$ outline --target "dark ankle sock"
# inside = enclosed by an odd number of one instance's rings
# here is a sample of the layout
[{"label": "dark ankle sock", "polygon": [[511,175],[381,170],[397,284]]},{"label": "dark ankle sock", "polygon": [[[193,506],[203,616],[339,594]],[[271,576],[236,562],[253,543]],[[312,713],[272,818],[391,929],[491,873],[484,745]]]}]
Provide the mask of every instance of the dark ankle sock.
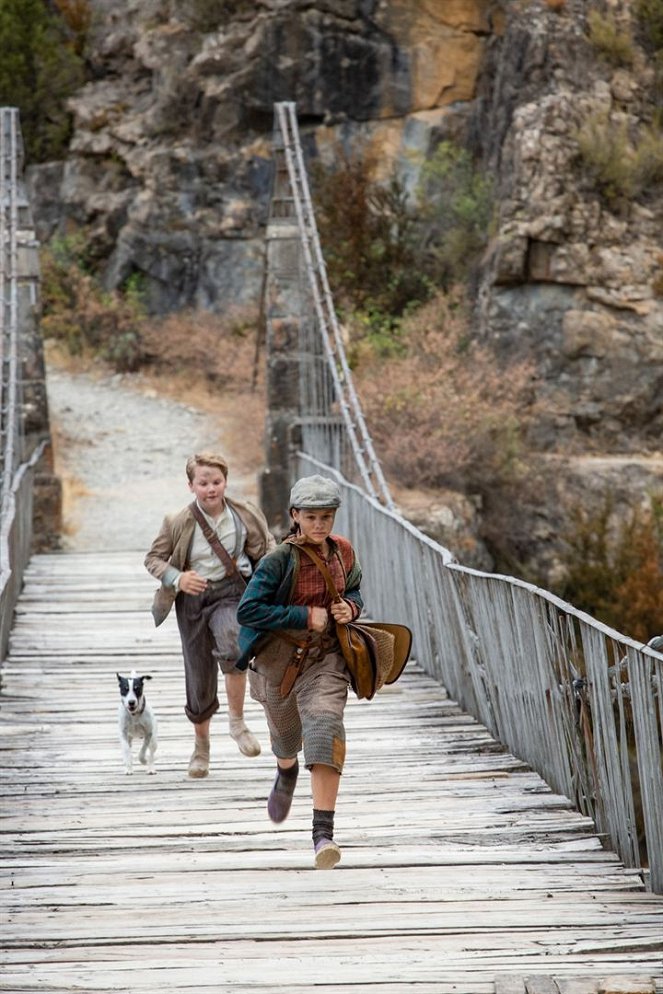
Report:
[{"label": "dark ankle sock", "polygon": [[318,809],[313,809],[313,823],[312,834],[314,846],[321,838],[333,839],[334,827],[334,810],[329,811]]},{"label": "dark ankle sock", "polygon": [[296,780],[298,775],[299,767],[298,761],[296,759],[294,765],[288,768],[284,768],[278,765],[278,774],[280,779],[287,781]]}]

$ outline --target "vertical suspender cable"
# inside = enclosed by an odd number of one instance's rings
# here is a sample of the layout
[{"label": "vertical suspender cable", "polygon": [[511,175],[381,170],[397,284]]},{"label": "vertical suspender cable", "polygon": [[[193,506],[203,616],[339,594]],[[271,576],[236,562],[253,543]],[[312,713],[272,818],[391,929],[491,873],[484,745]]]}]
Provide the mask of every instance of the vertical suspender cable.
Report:
[{"label": "vertical suspender cable", "polygon": [[314,273],[320,284],[328,322],[332,329],[335,345],[335,352],[343,373],[343,382],[347,390],[352,411],[360,434],[362,445],[369,463],[371,473],[375,477],[379,494],[387,506],[393,508],[393,502],[370,436],[352,378],[327,276],[326,266],[321,248],[301,146],[299,139],[295,103],[285,105],[290,118],[291,130],[296,139],[293,144],[300,180],[307,237],[310,241],[314,262]]},{"label": "vertical suspender cable", "polygon": [[285,158],[310,288],[332,381],[354,459],[367,492],[390,508],[394,505],[375,452],[354,387],[328,283],[317,230],[300,142],[294,103],[278,103],[276,107],[276,117],[283,141]]}]

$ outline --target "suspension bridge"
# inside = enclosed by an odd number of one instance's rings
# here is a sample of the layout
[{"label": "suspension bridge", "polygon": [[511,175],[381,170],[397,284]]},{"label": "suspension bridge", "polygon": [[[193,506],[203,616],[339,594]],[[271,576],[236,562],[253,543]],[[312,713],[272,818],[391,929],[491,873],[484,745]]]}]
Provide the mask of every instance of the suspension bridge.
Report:
[{"label": "suspension bridge", "polygon": [[[32,482],[45,442],[26,431],[21,335],[35,288],[21,264],[21,233],[29,229],[20,190],[20,137],[15,110],[2,110],[0,216],[2,315],[2,529],[0,534],[2,795],[2,992],[198,991],[219,994],[242,991],[394,994],[410,989],[439,994],[661,994],[663,986],[663,777],[661,766],[663,657],[518,579],[470,570],[398,515],[374,451],[348,367],[316,229],[293,104],[278,104],[275,111],[274,186],[267,232],[265,301],[269,407],[263,503],[274,521],[283,510],[283,491],[295,474],[319,471],[336,477],[345,494],[338,529],[354,538],[360,550],[369,613],[412,626],[416,656],[401,680],[369,703],[351,700],[347,709],[348,757],[336,815],[343,862],[328,875],[310,869],[310,802],[303,782],[287,822],[273,827],[264,809],[273,771],[261,712],[251,703],[247,713],[264,746],[260,758],[240,757],[219,723],[210,778],[200,782],[186,778],[189,730],[181,711],[181,664],[174,620],[154,631],[148,611],[154,583],[142,568],[143,549],[30,555]],[[161,722],[157,776],[124,776],[115,731],[114,673],[129,667],[155,675],[149,694]]]}]

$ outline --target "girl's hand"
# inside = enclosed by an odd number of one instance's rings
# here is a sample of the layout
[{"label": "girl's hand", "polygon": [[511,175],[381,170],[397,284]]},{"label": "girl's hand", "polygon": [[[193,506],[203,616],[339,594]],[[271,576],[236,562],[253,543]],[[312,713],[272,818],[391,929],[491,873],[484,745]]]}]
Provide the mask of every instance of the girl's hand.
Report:
[{"label": "girl's hand", "polygon": [[317,607],[312,607],[310,610],[310,626],[313,631],[321,633],[326,630],[328,622],[328,613],[325,608]]},{"label": "girl's hand", "polygon": [[185,593],[194,595],[202,593],[206,588],[207,584],[206,580],[198,575],[195,571],[190,570],[181,573],[179,579],[179,589]]},{"label": "girl's hand", "polygon": [[342,624],[346,624],[353,620],[353,611],[350,605],[346,601],[342,600],[331,604],[331,613],[335,621]]}]

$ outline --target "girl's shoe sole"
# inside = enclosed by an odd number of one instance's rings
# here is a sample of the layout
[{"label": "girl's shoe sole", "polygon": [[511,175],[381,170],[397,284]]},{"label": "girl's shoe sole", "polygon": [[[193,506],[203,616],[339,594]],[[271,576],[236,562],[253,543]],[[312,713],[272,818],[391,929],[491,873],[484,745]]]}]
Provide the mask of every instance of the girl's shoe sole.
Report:
[{"label": "girl's shoe sole", "polygon": [[339,861],[341,857],[341,850],[332,840],[316,852],[315,857],[315,869],[332,869]]}]

